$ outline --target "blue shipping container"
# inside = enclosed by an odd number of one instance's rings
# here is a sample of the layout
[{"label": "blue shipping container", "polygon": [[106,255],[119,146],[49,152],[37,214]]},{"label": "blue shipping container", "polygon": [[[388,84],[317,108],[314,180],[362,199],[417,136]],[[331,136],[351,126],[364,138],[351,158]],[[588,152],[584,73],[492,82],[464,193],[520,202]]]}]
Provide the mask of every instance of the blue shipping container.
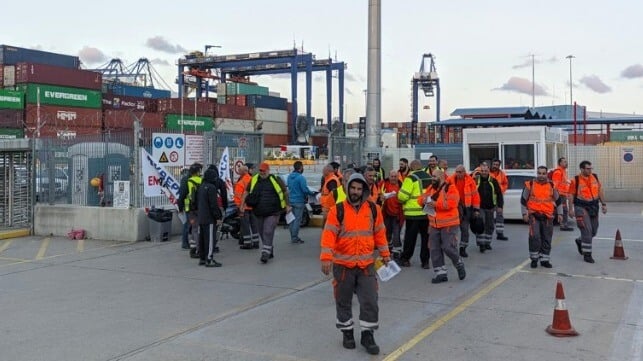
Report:
[{"label": "blue shipping container", "polygon": [[54,53],[31,49],[22,48],[6,45],[0,45],[0,64],[9,65],[14,65],[21,62],[35,63],[44,64],[68,68],[77,69],[80,67],[80,59],[75,56]]},{"label": "blue shipping container", "polygon": [[250,107],[260,108],[264,108],[282,110],[287,110],[287,99],[278,97],[263,95],[246,95],[246,105]]},{"label": "blue shipping container", "polygon": [[147,87],[141,87],[129,85],[120,84],[114,85],[111,89],[111,93],[117,95],[130,96],[152,99],[171,98],[171,92],[167,90],[158,89]]}]

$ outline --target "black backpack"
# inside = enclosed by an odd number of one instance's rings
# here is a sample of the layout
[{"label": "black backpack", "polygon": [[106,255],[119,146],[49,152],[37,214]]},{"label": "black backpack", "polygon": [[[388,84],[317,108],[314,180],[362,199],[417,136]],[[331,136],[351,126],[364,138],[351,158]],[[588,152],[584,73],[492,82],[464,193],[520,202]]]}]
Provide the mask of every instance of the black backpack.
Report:
[{"label": "black backpack", "polygon": [[[341,202],[336,205],[338,223],[341,225],[343,223],[344,217],[344,208],[343,203],[345,202]],[[373,224],[373,228],[375,227],[375,223],[377,216],[377,207],[372,201],[368,200],[366,202],[368,203],[371,209]]]}]

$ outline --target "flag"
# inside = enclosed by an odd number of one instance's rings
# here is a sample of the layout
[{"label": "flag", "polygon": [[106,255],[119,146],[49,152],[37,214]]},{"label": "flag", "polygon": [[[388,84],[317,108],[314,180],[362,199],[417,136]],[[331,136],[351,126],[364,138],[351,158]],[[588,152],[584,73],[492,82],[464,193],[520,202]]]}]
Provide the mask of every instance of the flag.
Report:
[{"label": "flag", "polygon": [[225,182],[228,196],[228,201],[232,201],[234,192],[230,172],[230,165],[229,150],[227,146],[222,154],[218,169],[220,178]]}]

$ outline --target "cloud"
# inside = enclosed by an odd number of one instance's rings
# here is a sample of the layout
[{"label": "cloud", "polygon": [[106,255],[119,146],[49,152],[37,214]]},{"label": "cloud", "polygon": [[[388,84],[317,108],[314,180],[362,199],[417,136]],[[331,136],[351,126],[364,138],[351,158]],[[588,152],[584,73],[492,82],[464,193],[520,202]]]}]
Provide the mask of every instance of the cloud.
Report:
[{"label": "cloud", "polygon": [[608,86],[602,81],[601,81],[599,77],[595,75],[591,75],[589,76],[585,76],[579,81],[590,89],[597,93],[603,94],[604,93],[611,92],[612,89]]},{"label": "cloud", "polygon": [[161,36],[157,36],[147,39],[147,40],[145,45],[150,48],[156,50],[172,54],[183,53],[187,53],[188,51],[180,45],[174,45],[170,44],[168,40]]},{"label": "cloud", "polygon": [[[507,82],[500,87],[492,90],[500,90],[509,91],[531,95],[532,93],[532,82],[527,79],[523,78],[515,77],[511,77]],[[548,95],[547,91],[541,86],[536,83],[533,89],[534,94],[539,96],[544,95]]]},{"label": "cloud", "polygon": [[[512,66],[512,69],[519,69],[529,67],[533,66],[532,65],[532,60],[530,55],[529,58],[524,61],[523,63]],[[535,64],[551,63],[555,63],[559,61],[555,56],[552,56],[551,58],[543,60],[538,59],[538,57],[535,58],[533,62]]]},{"label": "cloud", "polygon": [[103,63],[109,60],[107,56],[100,50],[93,47],[85,46],[77,53],[83,63],[88,64],[96,64]]},{"label": "cloud", "polygon": [[171,65],[169,61],[168,61],[164,59],[156,58],[151,60],[152,64],[156,65],[165,66],[169,66]]},{"label": "cloud", "polygon": [[643,77],[643,65],[639,64],[635,64],[628,67],[621,72],[621,77],[630,79]]}]

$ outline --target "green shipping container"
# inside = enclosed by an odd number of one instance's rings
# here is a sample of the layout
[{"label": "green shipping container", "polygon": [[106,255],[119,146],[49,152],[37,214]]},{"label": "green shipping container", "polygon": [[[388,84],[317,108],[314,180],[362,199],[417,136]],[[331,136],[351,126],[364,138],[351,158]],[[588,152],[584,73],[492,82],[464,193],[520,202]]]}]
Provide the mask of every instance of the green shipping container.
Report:
[{"label": "green shipping container", "polygon": [[85,89],[65,87],[30,83],[30,84],[17,86],[18,90],[26,92],[26,99],[27,103],[35,104],[38,103],[38,88],[40,92],[39,98],[40,104],[47,105],[56,105],[72,107],[93,108],[102,108],[102,93],[98,91]]},{"label": "green shipping container", "polygon": [[269,88],[256,85],[247,84],[243,83],[236,83],[226,83],[226,94],[229,95],[269,95]]},{"label": "green shipping container", "polygon": [[0,109],[24,109],[24,94],[23,92],[7,90],[0,89]]},{"label": "green shipping container", "polygon": [[4,128],[0,128],[0,140],[5,139],[13,139],[24,138],[24,130],[22,129]]},{"label": "green shipping container", "polygon": [[193,115],[183,115],[183,120],[181,120],[181,115],[177,114],[167,114],[165,117],[165,128],[171,130],[180,130],[182,129],[186,131],[209,131],[213,130],[213,119],[209,117],[198,116],[196,117]]},{"label": "green shipping container", "polygon": [[621,131],[615,130],[610,133],[610,141],[615,142],[643,142],[643,131]]}]

